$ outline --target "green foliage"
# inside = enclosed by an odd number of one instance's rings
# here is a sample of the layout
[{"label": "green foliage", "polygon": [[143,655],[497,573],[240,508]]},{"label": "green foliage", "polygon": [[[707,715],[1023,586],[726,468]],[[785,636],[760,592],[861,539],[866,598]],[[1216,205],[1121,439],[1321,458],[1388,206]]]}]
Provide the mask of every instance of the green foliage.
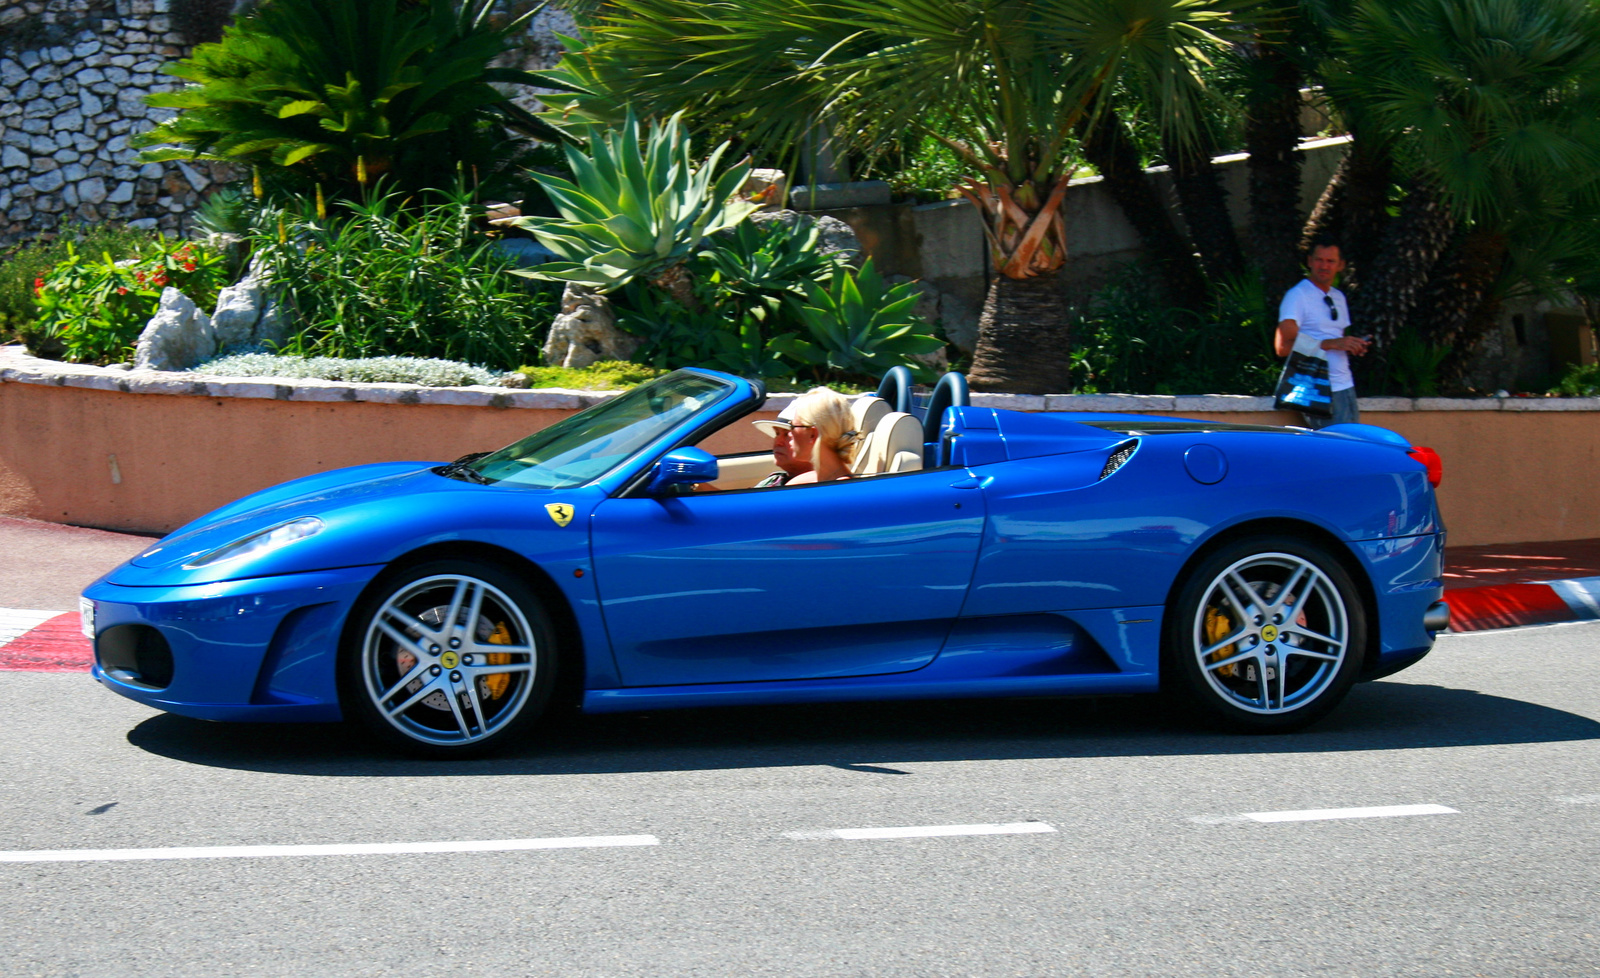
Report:
[{"label": "green foliage", "polygon": [[128,360],[138,336],[157,309],[165,287],[177,288],[207,311],[215,304],[217,293],[225,283],[222,257],[193,242],[171,242],[157,238],[139,258],[116,261],[108,251],[96,256],[79,252],[73,244],[67,246],[67,256],[36,283],[38,319],[22,333],[31,351],[46,355],[57,353],[70,362],[105,363]]},{"label": "green foliage", "polygon": [[1389,384],[1400,396],[1431,397],[1439,395],[1438,375],[1440,368],[1452,352],[1449,346],[1429,344],[1412,329],[1401,331],[1387,351],[1387,365]]},{"label": "green foliage", "polygon": [[158,232],[127,228],[121,225],[65,225],[52,238],[35,240],[0,250],[0,338],[29,329],[37,317],[36,282],[68,257],[69,247],[83,254],[100,255],[109,254],[113,260],[133,258],[153,249],[161,237]]},{"label": "green foliage", "polygon": [[912,282],[888,287],[869,258],[858,273],[847,267],[837,268],[826,288],[813,282],[805,283],[806,303],[796,303],[798,314],[806,329],[805,335],[785,334],[773,339],[771,345],[780,355],[820,371],[856,376],[878,376],[897,365],[906,364],[924,375],[928,370],[910,359],[913,355],[931,353],[943,348],[944,341],[926,330],[927,324],[912,313],[918,295]]},{"label": "green foliage", "polygon": [[625,390],[664,375],[668,371],[623,361],[600,361],[588,367],[574,368],[551,366],[523,366],[516,371],[528,379],[528,387],[576,390]]},{"label": "green foliage", "polygon": [[493,385],[499,379],[494,372],[467,364],[447,360],[411,357],[376,357],[356,359],[343,359],[331,357],[301,357],[263,353],[237,353],[216,358],[193,367],[191,372],[215,376],[301,378],[368,383],[405,383],[434,387]]},{"label": "green foliage", "polygon": [[251,236],[257,256],[272,270],[299,330],[283,350],[299,356],[367,357],[384,355],[430,357],[509,367],[529,361],[548,327],[554,301],[547,290],[530,290],[509,273],[513,262],[494,249],[492,240],[476,232],[471,223],[476,209],[467,196],[401,211],[399,197],[390,193],[323,219],[309,201],[260,209]]},{"label": "green foliage", "polygon": [[909,355],[940,349],[942,341],[928,335],[927,323],[908,314],[916,299],[909,284],[887,289],[869,263],[858,281],[843,254],[820,252],[815,224],[745,223],[709,239],[685,266],[692,284],[692,307],[644,281],[632,281],[613,297],[620,327],[644,339],[634,358],[659,368],[698,364],[745,375],[773,378],[802,375],[818,379],[875,378],[890,366],[903,363],[923,370]]},{"label": "green foliage", "polygon": [[1600,364],[1579,365],[1575,364],[1569,366],[1559,383],[1550,390],[1552,394],[1567,397],[1600,397]]},{"label": "green foliage", "polygon": [[1282,364],[1271,354],[1276,309],[1253,280],[1222,283],[1214,288],[1213,306],[1200,316],[1184,308],[1163,306],[1156,295],[1153,274],[1137,266],[1128,266],[1092,299],[1077,317],[1073,327],[1078,349],[1072,365],[1078,391],[1088,393],[1183,394],[1213,393],[1259,395],[1270,393]]},{"label": "green foliage", "polygon": [[613,291],[636,277],[655,277],[688,259],[705,236],[737,224],[759,206],[732,199],[749,175],[748,161],[717,174],[718,164],[729,144],[718,146],[703,165],[697,166],[687,131],[678,115],[653,127],[642,140],[640,123],[630,114],[619,129],[588,129],[588,153],[569,145],[565,151],[574,179],[536,172],[531,174],[561,213],[561,217],[526,216],[514,221],[563,259],[520,272],[531,278],[579,283],[603,292]]},{"label": "green foliage", "polygon": [[150,105],[177,110],[177,115],[137,139],[149,161],[201,157],[259,166],[290,188],[306,190],[319,183],[333,196],[352,196],[380,174],[408,192],[450,185],[460,169],[490,187],[506,176],[520,148],[511,129],[553,139],[556,133],[513,104],[493,83],[527,83],[535,79],[525,72],[490,66],[528,18],[497,24],[492,17],[493,0],[269,0],[226,29],[219,43],[197,45],[190,57],[167,67],[165,71],[191,83],[181,90],[147,96]]},{"label": "green foliage", "polygon": [[1560,219],[1568,191],[1591,184],[1600,161],[1600,119],[1593,109],[1600,92],[1600,9],[1587,0],[1409,0],[1405,3],[1361,0],[1353,8],[1346,28],[1335,31],[1337,60],[1330,65],[1330,93],[1360,113],[1411,170],[1435,182],[1460,219],[1502,221],[1518,211],[1542,211],[1551,219]]},{"label": "green foliage", "polygon": [[571,90],[552,100],[548,119],[614,119],[622,106],[643,113],[689,112],[696,130],[729,127],[750,144],[775,156],[793,155],[821,116],[833,120],[836,137],[868,155],[879,154],[913,134],[931,135],[1001,186],[1044,186],[1074,169],[1073,131],[1086,114],[1104,110],[1113,86],[1121,82],[1155,92],[1159,126],[1180,132],[1191,128],[1208,89],[1199,69],[1270,14],[1261,0],[990,0],[728,0],[710,5],[697,0],[611,0],[586,16],[560,65],[540,75]]}]

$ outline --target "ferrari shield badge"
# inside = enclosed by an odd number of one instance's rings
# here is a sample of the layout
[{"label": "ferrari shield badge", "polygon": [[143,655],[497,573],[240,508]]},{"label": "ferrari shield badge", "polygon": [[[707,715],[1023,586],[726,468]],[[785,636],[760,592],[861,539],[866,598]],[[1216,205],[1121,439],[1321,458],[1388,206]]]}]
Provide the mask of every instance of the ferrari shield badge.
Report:
[{"label": "ferrari shield badge", "polygon": [[549,516],[558,526],[565,527],[571,522],[574,512],[572,504],[564,503],[552,503],[545,506]]}]

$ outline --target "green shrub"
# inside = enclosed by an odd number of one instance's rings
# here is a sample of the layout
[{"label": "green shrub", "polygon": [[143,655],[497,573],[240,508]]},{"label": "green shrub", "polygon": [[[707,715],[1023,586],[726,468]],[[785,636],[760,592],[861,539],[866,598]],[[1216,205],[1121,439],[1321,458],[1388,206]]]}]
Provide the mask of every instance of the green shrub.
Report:
[{"label": "green shrub", "polygon": [[1081,309],[1073,324],[1075,346],[1073,369],[1076,390],[1087,393],[1198,394],[1206,393],[1264,395],[1272,392],[1281,366],[1272,349],[1276,309],[1254,279],[1216,285],[1211,307],[1202,315],[1162,304],[1156,292],[1154,275],[1140,266],[1128,266]]},{"label": "green shrub", "polygon": [[397,195],[382,195],[324,218],[312,202],[295,202],[286,207],[267,205],[258,210],[250,237],[257,256],[271,268],[298,330],[280,351],[299,356],[365,357],[382,356],[433,357],[507,368],[533,360],[547,330],[554,304],[551,287],[531,287],[510,272],[514,262],[494,249],[494,241],[476,230],[472,222],[479,209],[460,193],[447,202],[402,209]]},{"label": "green shrub", "polygon": [[523,366],[516,371],[528,379],[528,387],[584,390],[625,390],[664,375],[667,371],[625,361],[600,361],[588,367],[572,368],[553,366]]},{"label": "green shrub", "polygon": [[0,339],[20,333],[37,319],[36,282],[67,257],[69,247],[75,248],[78,253],[96,255],[108,254],[115,260],[133,258],[148,252],[161,237],[160,232],[131,229],[121,225],[67,225],[49,239],[39,239],[0,250]]},{"label": "green shrub", "polygon": [[816,225],[745,222],[707,239],[684,266],[693,301],[685,303],[643,280],[633,280],[613,296],[619,327],[644,339],[634,358],[663,369],[686,365],[710,366],[752,376],[793,376],[802,362],[780,357],[770,343],[779,336],[805,330],[797,309],[808,285],[825,282],[848,261],[841,254],[820,252]]},{"label": "green shrub", "polygon": [[194,367],[191,372],[215,376],[300,378],[369,383],[406,383],[432,387],[491,385],[497,382],[498,376],[490,370],[454,361],[408,357],[379,357],[360,359],[342,359],[330,357],[307,358],[263,353],[240,353],[220,357]]},{"label": "green shrub", "polygon": [[159,305],[161,294],[169,286],[183,292],[204,310],[211,310],[224,283],[223,258],[197,243],[154,239],[152,247],[139,257],[117,261],[107,251],[98,256],[80,253],[74,245],[67,245],[67,256],[36,282],[37,320],[21,332],[30,349],[42,355],[55,355],[72,362],[107,363],[129,359],[138,336]]},{"label": "green shrub", "polygon": [[1600,364],[1578,365],[1570,365],[1558,384],[1551,389],[1550,393],[1566,397],[1600,397]]},{"label": "green shrub", "polygon": [[149,160],[205,158],[261,167],[271,181],[308,192],[319,183],[333,197],[355,197],[380,175],[409,192],[448,185],[463,170],[489,192],[511,174],[527,142],[515,133],[557,138],[554,131],[514,104],[495,84],[525,84],[537,80],[524,71],[491,65],[526,26],[530,13],[508,21],[493,17],[493,0],[275,0],[257,5],[223,32],[220,43],[197,45],[190,56],[165,68],[191,85],[146,97],[150,105],[177,110],[177,114],[136,139]]},{"label": "green shrub", "polygon": [[792,301],[805,328],[804,334],[784,334],[772,339],[771,345],[781,356],[804,365],[820,378],[829,375],[876,377],[896,365],[907,365],[930,381],[927,368],[911,358],[915,355],[932,353],[944,347],[944,341],[931,333],[927,323],[912,313],[918,296],[911,282],[888,287],[869,258],[858,273],[848,267],[836,268],[826,288],[814,282],[805,283],[806,301]]}]

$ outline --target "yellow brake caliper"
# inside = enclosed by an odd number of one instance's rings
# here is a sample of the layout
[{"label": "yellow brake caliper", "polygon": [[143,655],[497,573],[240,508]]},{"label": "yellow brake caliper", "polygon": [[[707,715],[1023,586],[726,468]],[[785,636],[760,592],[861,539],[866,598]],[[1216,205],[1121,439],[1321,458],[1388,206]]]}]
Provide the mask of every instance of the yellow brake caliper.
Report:
[{"label": "yellow brake caliper", "polygon": [[[510,673],[500,673],[482,677],[482,682],[491,699],[497,700],[503,696],[509,684]],[[488,644],[507,645],[511,644],[511,636],[505,622],[497,622],[494,632],[487,639]],[[512,658],[510,653],[488,653],[485,657],[488,665],[498,665],[509,664]]]},{"label": "yellow brake caliper", "polygon": [[[1232,628],[1231,618],[1215,607],[1207,607],[1204,621],[1204,631],[1206,644],[1211,645],[1227,636]],[[1223,660],[1234,654],[1235,644],[1230,644],[1211,654],[1210,661],[1215,662]],[[1237,664],[1231,664],[1216,670],[1217,674],[1230,677],[1236,674]]]}]

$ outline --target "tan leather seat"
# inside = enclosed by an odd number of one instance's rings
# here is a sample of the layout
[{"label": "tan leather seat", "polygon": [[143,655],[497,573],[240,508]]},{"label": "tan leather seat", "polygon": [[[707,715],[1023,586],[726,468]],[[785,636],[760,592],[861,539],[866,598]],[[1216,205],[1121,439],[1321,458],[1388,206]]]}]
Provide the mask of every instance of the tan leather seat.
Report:
[{"label": "tan leather seat", "polygon": [[909,413],[892,412],[885,415],[875,428],[866,453],[864,465],[856,471],[863,475],[885,474],[918,470],[923,467],[923,435],[921,423]]},{"label": "tan leather seat", "polygon": [[865,474],[876,427],[891,410],[888,402],[873,395],[863,395],[856,398],[851,404],[851,429],[861,433],[862,442],[851,468],[852,474]]}]

